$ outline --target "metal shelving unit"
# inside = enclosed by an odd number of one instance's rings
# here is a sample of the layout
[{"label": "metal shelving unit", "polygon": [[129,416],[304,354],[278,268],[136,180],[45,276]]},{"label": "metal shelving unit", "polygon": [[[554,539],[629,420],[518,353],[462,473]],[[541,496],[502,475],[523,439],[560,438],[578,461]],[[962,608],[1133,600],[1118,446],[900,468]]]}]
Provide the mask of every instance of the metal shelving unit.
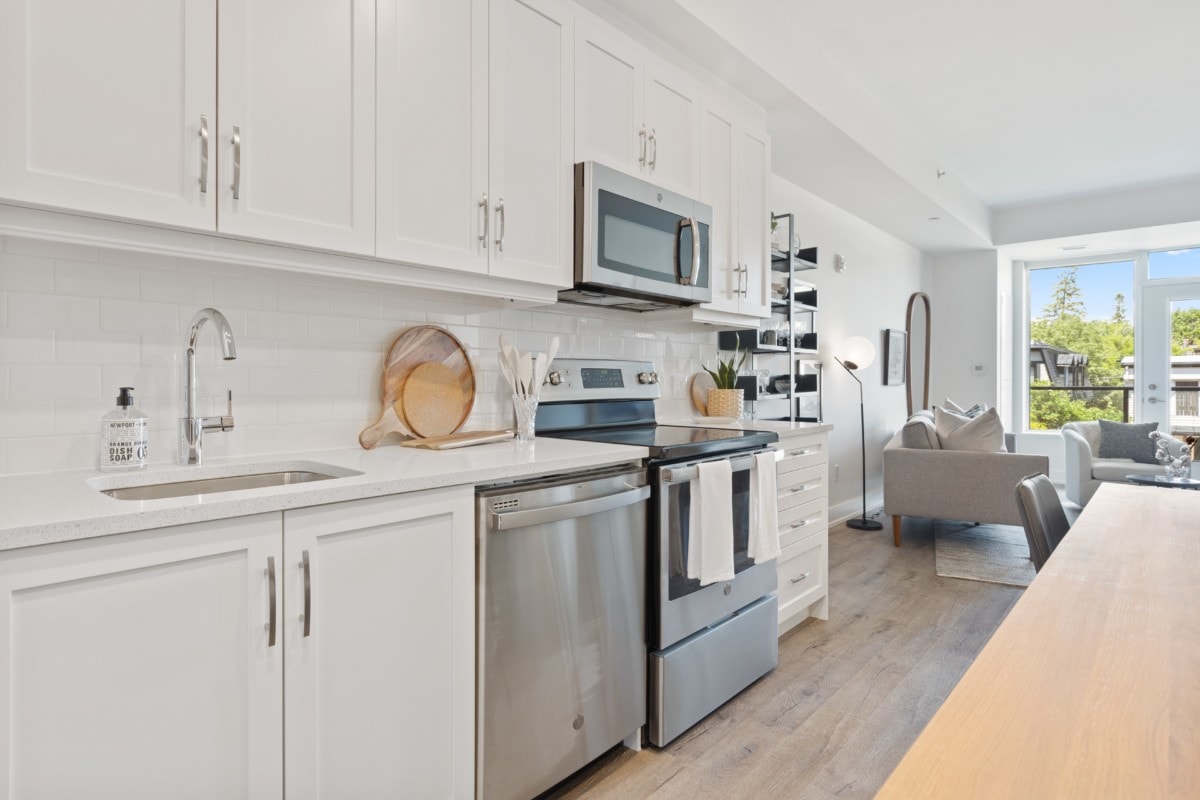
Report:
[{"label": "metal shelving unit", "polygon": [[[785,371],[771,370],[769,391],[760,393],[755,375],[738,378],[753,417],[759,419],[784,419],[794,421],[821,421],[823,415],[821,389],[821,362],[817,360],[818,346],[815,325],[818,308],[818,292],[816,286],[797,277],[797,273],[817,269],[817,248],[802,249],[794,252],[771,249],[771,327],[767,329],[742,329],[718,333],[718,348],[724,351],[745,350],[751,354],[750,363],[756,373],[760,368],[760,358],[774,366],[786,354],[788,367]],[[794,214],[772,214],[772,220],[787,225],[787,242],[794,242],[795,224]],[[786,344],[777,344],[774,323],[785,319],[789,333]],[[793,378],[788,393],[773,392],[775,380],[789,375]],[[815,414],[810,406],[801,414],[799,406],[802,397],[812,400],[815,395]],[[807,319],[806,332],[795,336],[795,325],[798,319]],[[778,411],[786,399],[786,414]]]}]

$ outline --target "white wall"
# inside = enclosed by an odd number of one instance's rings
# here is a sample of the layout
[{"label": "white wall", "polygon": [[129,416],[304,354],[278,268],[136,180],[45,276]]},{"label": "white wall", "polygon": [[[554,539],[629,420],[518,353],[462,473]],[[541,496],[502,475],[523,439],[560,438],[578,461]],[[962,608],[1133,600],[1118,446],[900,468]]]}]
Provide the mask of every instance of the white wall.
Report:
[{"label": "white wall", "polygon": [[[170,462],[175,454],[176,420],[181,414],[181,365],[186,327],[197,309],[211,304],[230,318],[240,354],[235,362],[220,361],[210,325],[201,331],[198,364],[202,414],[223,410],[225,388],[234,390],[236,430],[205,437],[208,456],[253,455],[357,446],[357,433],[379,415],[382,358],[400,331],[409,325],[427,323],[445,326],[467,346],[480,390],[466,428],[485,429],[511,426],[511,401],[502,387],[496,357],[498,335],[506,330],[522,350],[545,350],[551,335],[561,336],[561,354],[651,358],[664,376],[685,376],[699,370],[701,358],[711,363],[717,338],[710,329],[669,330],[639,315],[609,313],[598,319],[582,306],[562,306],[553,311],[510,310],[481,304],[480,300],[354,281],[20,239],[0,239],[0,475],[95,467],[99,418],[113,407],[119,386],[134,386],[136,405],[151,417],[151,461]],[[680,380],[665,380],[659,414],[692,413]]]},{"label": "white wall", "polygon": [[[904,386],[883,386],[883,330],[890,328],[904,329],[906,305],[910,294],[924,288],[928,271],[920,251],[777,176],[772,176],[768,194],[770,210],[777,213],[795,213],[802,247],[818,246],[820,269],[804,273],[800,277],[817,285],[820,310],[815,323],[824,371],[824,420],[836,426],[830,435],[830,519],[848,516],[861,508],[861,453],[858,385],[833,359],[841,342],[858,334],[876,343],[876,362],[862,372],[866,418],[867,482],[868,504],[879,505],[882,489],[882,448],[907,415]],[[834,253],[844,255],[848,266],[844,274],[833,271]],[[840,465],[840,480],[833,482],[833,465]]]}]

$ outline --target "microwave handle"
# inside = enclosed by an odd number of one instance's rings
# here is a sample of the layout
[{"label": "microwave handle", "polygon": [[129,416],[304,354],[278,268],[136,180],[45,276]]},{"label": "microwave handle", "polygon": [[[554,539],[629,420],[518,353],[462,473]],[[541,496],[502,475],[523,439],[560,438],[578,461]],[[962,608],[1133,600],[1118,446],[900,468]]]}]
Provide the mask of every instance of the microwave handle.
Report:
[{"label": "microwave handle", "polygon": [[[698,221],[693,217],[681,219],[677,233],[676,262],[677,275],[679,284],[685,286],[692,285],[694,279],[698,276],[700,268],[700,237]],[[684,228],[690,228],[692,241],[692,258],[689,272],[685,275],[683,271],[682,258],[682,238]]]}]

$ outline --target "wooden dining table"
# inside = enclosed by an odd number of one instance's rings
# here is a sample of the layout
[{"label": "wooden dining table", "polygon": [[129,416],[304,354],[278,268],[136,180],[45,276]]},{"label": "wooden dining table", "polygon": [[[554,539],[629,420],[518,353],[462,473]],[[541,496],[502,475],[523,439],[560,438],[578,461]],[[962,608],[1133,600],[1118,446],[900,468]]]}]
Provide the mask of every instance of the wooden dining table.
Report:
[{"label": "wooden dining table", "polygon": [[883,786],[876,798],[1116,798],[1200,798],[1200,493],[1105,482]]}]

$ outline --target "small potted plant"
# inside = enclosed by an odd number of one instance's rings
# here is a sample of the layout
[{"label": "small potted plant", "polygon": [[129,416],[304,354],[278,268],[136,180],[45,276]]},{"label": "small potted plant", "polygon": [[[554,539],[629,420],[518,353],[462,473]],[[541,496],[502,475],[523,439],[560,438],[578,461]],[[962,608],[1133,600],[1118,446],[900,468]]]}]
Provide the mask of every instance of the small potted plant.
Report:
[{"label": "small potted plant", "polygon": [[715,383],[715,388],[708,389],[706,406],[708,416],[738,418],[742,415],[744,404],[744,391],[736,387],[738,374],[745,362],[748,353],[735,349],[731,358],[723,361],[718,355],[717,368],[714,370],[704,367]]}]

